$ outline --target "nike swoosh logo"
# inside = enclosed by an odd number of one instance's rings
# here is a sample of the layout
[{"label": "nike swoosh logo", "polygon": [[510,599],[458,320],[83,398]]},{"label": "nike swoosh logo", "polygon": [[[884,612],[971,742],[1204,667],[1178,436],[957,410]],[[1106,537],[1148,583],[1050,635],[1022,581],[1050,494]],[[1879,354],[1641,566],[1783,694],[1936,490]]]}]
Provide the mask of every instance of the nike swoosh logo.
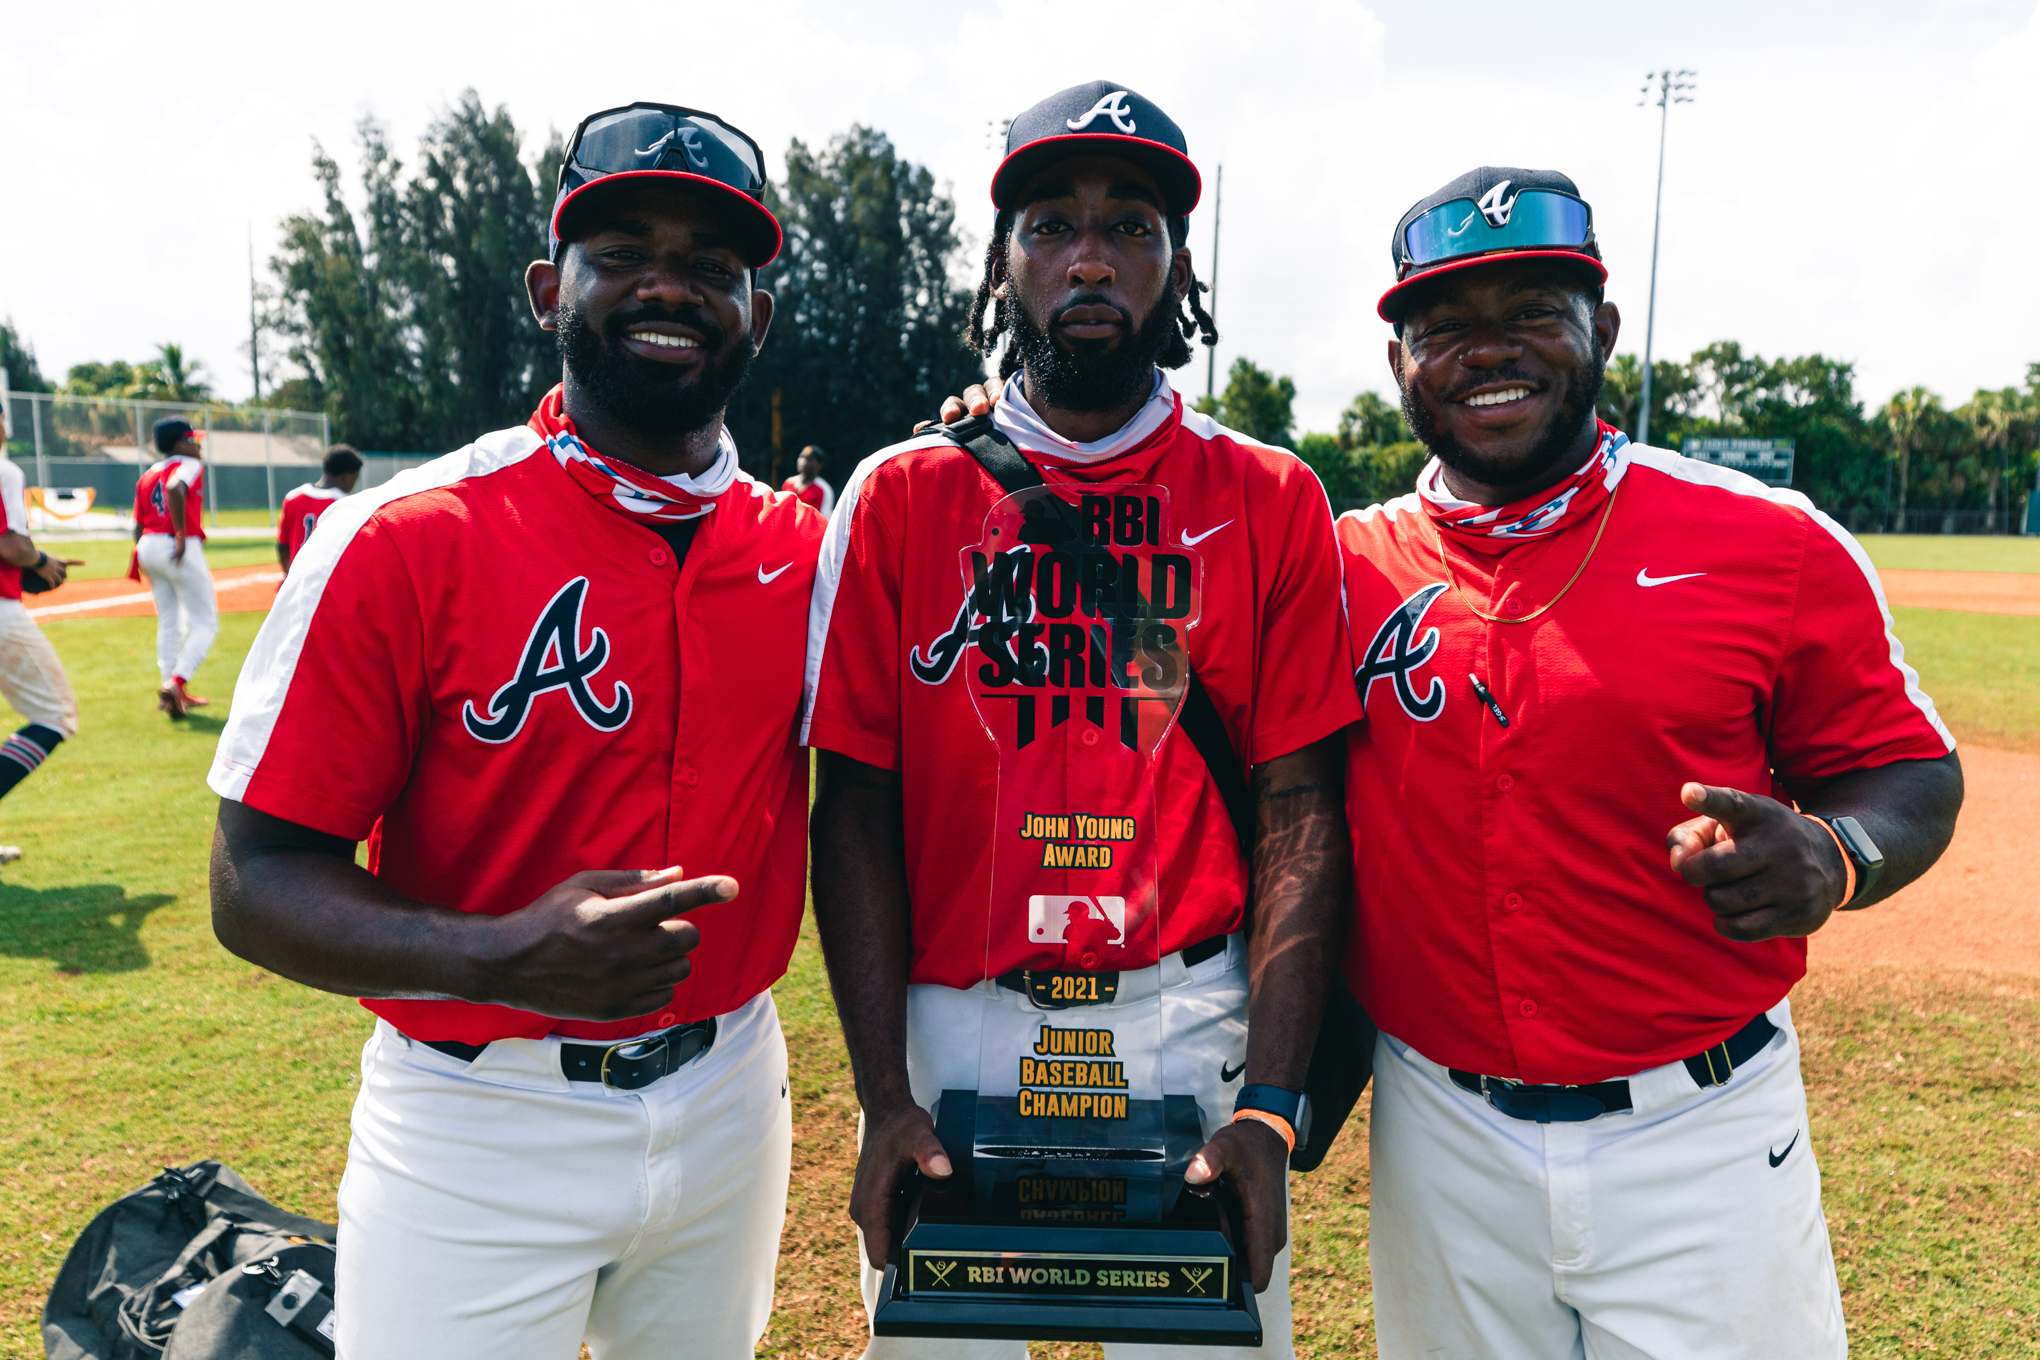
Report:
[{"label": "nike swoosh logo", "polygon": [[1221,1067],[1221,1078],[1222,1084],[1228,1084],[1238,1077],[1244,1070],[1244,1060],[1237,1067],[1228,1067],[1222,1060]]},{"label": "nike swoosh logo", "polygon": [[1786,1149],[1781,1152],[1768,1152],[1770,1166],[1774,1168],[1780,1166],[1795,1146],[1799,1131],[1795,1130],[1792,1140],[1788,1142]]},{"label": "nike swoosh logo", "polygon": [[1193,535],[1186,533],[1183,537],[1182,541],[1185,547],[1193,547],[1229,525],[1235,521],[1229,520],[1201,534]]},{"label": "nike swoosh logo", "polygon": [[768,574],[761,563],[757,566],[759,584],[770,584],[792,566],[791,562]]},{"label": "nike swoosh logo", "polygon": [[1651,577],[1645,568],[1639,570],[1636,580],[1638,586],[1648,588],[1682,580],[1704,576],[1708,573],[1699,572],[1657,577]]}]

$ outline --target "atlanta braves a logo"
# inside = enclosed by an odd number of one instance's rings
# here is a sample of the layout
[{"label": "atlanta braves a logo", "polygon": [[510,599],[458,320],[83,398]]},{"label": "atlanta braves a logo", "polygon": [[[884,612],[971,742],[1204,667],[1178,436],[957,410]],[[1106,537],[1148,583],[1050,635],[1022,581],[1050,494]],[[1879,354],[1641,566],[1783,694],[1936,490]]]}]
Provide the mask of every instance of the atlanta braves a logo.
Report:
[{"label": "atlanta braves a logo", "polygon": [[1131,135],[1138,130],[1130,109],[1125,105],[1129,92],[1122,90],[1113,92],[1103,97],[1079,118],[1066,120],[1066,126],[1073,131],[1082,131],[1100,116],[1108,116],[1118,131]]},{"label": "atlanta braves a logo", "polygon": [[586,651],[580,650],[583,608],[589,585],[587,577],[576,577],[563,586],[546,605],[530,633],[515,677],[491,695],[486,710],[478,710],[471,699],[463,705],[462,722],[472,737],[489,744],[503,744],[517,737],[538,697],[555,690],[566,690],[576,711],[591,726],[604,733],[619,730],[629,719],[632,701],[628,685],[617,681],[610,706],[599,704],[589,682],[608,660],[610,643],[603,628],[593,628]]},{"label": "atlanta braves a logo", "polygon": [[1504,197],[1512,181],[1504,180],[1492,187],[1475,205],[1493,227],[1500,228],[1507,226],[1516,200],[1515,196]]},{"label": "atlanta braves a logo", "polygon": [[1412,719],[1428,723],[1439,715],[1445,703],[1444,682],[1434,674],[1424,695],[1417,695],[1410,673],[1430,660],[1440,644],[1440,631],[1434,625],[1417,641],[1417,632],[1429,608],[1448,588],[1444,582],[1423,586],[1389,614],[1373,637],[1353,678],[1365,713],[1372,684],[1385,678],[1391,681],[1399,704]]}]

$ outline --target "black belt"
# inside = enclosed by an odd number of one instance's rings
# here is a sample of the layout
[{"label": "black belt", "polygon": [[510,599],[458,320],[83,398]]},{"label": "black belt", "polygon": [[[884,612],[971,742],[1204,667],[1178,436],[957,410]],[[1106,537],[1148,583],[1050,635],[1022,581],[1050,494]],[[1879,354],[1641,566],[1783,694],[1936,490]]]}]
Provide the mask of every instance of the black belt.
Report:
[{"label": "black belt", "polygon": [[[1465,1091],[1484,1096],[1493,1107],[1510,1117],[1542,1123],[1582,1121],[1633,1108],[1628,1080],[1616,1080],[1587,1085],[1530,1085],[1456,1069],[1448,1069],[1451,1081]],[[1766,1015],[1760,1014],[1723,1042],[1683,1061],[1696,1084],[1703,1088],[1726,1084],[1735,1070],[1763,1049],[1778,1030]]]},{"label": "black belt", "polygon": [[[1115,998],[1120,975],[1116,972],[1094,973],[1014,969],[996,977],[997,985],[1004,989],[1029,995],[1036,1005],[1044,1009],[1063,1009],[1071,1007],[1109,1003]],[[1186,947],[1179,953],[1185,967],[1191,967],[1224,952],[1228,936],[1218,935]]]},{"label": "black belt", "polygon": [[[560,1052],[561,1069],[568,1080],[598,1082],[615,1089],[634,1091],[661,1079],[709,1051],[717,1035],[717,1018],[713,1018],[634,1037],[611,1045],[562,1042]],[[418,1040],[426,1046],[469,1063],[481,1055],[487,1045]]]}]

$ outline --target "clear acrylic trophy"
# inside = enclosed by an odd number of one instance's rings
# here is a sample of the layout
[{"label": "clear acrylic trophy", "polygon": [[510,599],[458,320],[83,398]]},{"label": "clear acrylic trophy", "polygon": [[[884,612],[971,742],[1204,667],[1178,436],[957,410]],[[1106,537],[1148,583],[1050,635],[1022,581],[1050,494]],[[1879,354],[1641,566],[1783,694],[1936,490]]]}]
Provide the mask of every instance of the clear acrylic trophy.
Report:
[{"label": "clear acrylic trophy", "polygon": [[1261,1327],[1227,1199],[1188,1191],[1182,1176],[1203,1139],[1196,1098],[1168,1091],[1164,1077],[1156,813],[1157,764],[1189,675],[1183,637],[1200,612],[1200,564],[1170,521],[1167,488],[1137,484],[1025,488],[990,509],[981,542],[962,553],[963,583],[970,594],[971,642],[959,669],[998,752],[999,773],[986,927],[985,997],[976,1090],[944,1090],[936,1110],[937,1131],[956,1171],[947,1182],[911,1178],[900,1198],[894,1242],[873,1323],[876,1334],[1260,1345]]}]

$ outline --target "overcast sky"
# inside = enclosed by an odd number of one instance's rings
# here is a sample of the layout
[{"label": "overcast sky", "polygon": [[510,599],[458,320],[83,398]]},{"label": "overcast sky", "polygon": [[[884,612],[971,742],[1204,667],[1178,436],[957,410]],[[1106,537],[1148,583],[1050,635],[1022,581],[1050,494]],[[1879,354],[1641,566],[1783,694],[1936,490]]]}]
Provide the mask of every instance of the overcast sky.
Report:
[{"label": "overcast sky", "polygon": [[819,141],[861,120],[949,182],[977,241],[989,224],[990,122],[1083,79],[1122,81],[1164,105],[1185,129],[1208,188],[1190,240],[1207,275],[1214,169],[1225,164],[1220,368],[1242,353],[1297,380],[1299,427],[1327,429],[1359,388],[1389,389],[1373,302],[1391,278],[1386,242],[1405,206],[1479,163],[1563,169],[1593,205],[1628,352],[1643,348],[1658,114],[1635,106],[1644,71],[1667,63],[1699,71],[1698,101],[1672,112],[1655,352],[1662,358],[1730,337],[1767,356],[1818,351],[1857,363],[1860,394],[1874,403],[1919,382],[1956,404],[1977,387],[2014,384],[2040,355],[2040,173],[2040,5],[2034,0],[1716,0],[1703,4],[1390,0],[1194,0],[1116,7],[1089,0],[751,0],[727,6],[389,3],[308,6],[68,2],[15,11],[0,38],[0,149],[10,170],[0,208],[0,317],[11,317],[54,378],[80,360],[148,357],[158,341],[183,342],[229,398],[247,395],[247,230],[265,260],[282,216],[315,204],[308,154],[316,137],[353,173],[353,124],[372,111],[407,158],[424,124],[467,86],[512,111],[534,154],[550,124],[568,130],[587,111],[644,97],[713,109],[752,132],[776,159],[791,137]]}]

